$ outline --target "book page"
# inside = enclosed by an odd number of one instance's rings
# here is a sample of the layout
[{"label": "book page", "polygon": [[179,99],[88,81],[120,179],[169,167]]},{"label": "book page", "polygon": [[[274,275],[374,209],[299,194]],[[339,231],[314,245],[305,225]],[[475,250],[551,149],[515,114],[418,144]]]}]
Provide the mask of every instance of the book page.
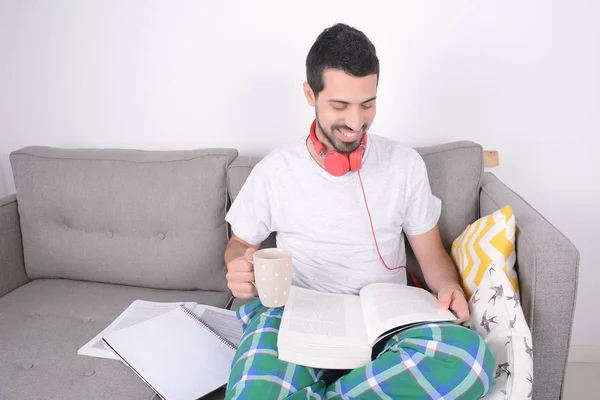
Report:
[{"label": "book page", "polygon": [[132,304],[125,309],[116,319],[97,335],[79,349],[77,353],[81,355],[118,360],[119,359],[106,345],[101,338],[111,332],[123,329],[166,313],[182,305],[192,309],[197,305],[193,302],[173,302],[169,303],[159,302],[152,302],[140,300],[135,300]]},{"label": "book page", "polygon": [[367,343],[366,331],[364,325],[359,296],[324,293],[312,290],[292,286],[284,311],[278,337],[279,359],[307,366],[312,366],[320,368],[344,368],[354,358],[363,362],[365,357],[370,360],[370,348]]},{"label": "book page", "polygon": [[361,321],[362,313],[358,296],[324,293],[292,286],[285,308],[281,326],[281,330],[297,335],[314,336],[311,340],[327,343],[334,343],[338,340],[350,337],[366,339],[366,333]]},{"label": "book page", "polygon": [[290,321],[289,328],[291,332],[319,335],[345,337],[348,329],[346,325],[345,310],[345,301],[343,297],[328,297],[325,301],[322,296],[306,296],[302,294],[297,294],[295,298],[293,318]]},{"label": "book page", "polygon": [[423,289],[403,285],[383,283],[367,285],[361,290],[360,295],[369,343],[372,345],[380,335],[389,330],[398,327],[418,322],[448,321],[457,320],[456,316],[452,312],[438,310],[438,299],[427,291]]}]

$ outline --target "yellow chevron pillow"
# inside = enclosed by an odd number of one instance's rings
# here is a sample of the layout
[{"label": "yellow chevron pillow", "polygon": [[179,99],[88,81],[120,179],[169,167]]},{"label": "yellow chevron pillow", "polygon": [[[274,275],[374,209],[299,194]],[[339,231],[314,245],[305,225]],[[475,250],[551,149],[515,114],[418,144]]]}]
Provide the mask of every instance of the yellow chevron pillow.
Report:
[{"label": "yellow chevron pillow", "polygon": [[514,268],[516,258],[515,249],[515,219],[512,208],[508,205],[491,214],[481,218],[466,228],[463,232],[452,244],[451,255],[459,270],[468,300],[480,284],[486,273],[492,270],[498,271],[503,270],[506,274],[515,292],[518,293],[518,281],[517,274]]}]

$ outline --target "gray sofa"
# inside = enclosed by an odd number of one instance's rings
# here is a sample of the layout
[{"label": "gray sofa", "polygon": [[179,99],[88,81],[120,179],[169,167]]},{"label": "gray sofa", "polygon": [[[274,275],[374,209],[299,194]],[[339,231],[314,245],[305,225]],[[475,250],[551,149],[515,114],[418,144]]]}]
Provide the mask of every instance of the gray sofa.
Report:
[{"label": "gray sofa", "polygon": [[[0,199],[0,400],[53,399],[69,400],[152,399],[154,393],[125,366],[118,362],[76,355],[77,350],[106,326],[135,299],[158,301],[178,301],[189,300],[221,307],[237,307],[227,289],[223,256],[229,233],[224,217],[228,206],[238,192],[257,159],[239,156],[234,149],[151,152],[128,150],[69,150],[44,147],[30,147],[14,151],[10,156],[17,194]],[[440,225],[444,244],[449,248],[453,239],[470,223],[506,204],[513,206],[518,227],[517,250],[523,308],[533,332],[535,348],[535,375],[534,398],[541,400],[561,398],[575,300],[579,254],[575,247],[533,208],[490,173],[484,173],[481,146],[470,142],[458,142],[418,149],[425,159],[434,193],[444,201]],[[411,254],[409,267],[418,273],[418,266]],[[210,398],[222,398],[223,390],[212,394]],[[264,246],[273,245],[272,236]]]}]

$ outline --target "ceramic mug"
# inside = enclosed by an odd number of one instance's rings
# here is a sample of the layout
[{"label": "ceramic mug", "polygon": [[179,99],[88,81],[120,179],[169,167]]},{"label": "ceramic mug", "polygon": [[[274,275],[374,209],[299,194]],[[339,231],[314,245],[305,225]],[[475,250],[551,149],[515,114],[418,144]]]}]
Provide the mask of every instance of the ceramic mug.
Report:
[{"label": "ceramic mug", "polygon": [[285,305],[290,291],[292,278],[292,253],[287,250],[276,248],[269,248],[256,251],[253,255],[253,260],[255,280],[255,284],[261,303],[267,307],[279,307]]}]

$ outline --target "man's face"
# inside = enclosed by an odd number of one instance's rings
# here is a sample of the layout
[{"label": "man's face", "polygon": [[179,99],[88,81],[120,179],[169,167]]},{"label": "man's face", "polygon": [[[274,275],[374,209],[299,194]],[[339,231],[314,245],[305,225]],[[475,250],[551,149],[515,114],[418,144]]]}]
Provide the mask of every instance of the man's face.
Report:
[{"label": "man's face", "polygon": [[375,74],[362,77],[355,77],[336,69],[328,69],[323,73],[324,83],[324,88],[315,100],[312,90],[309,85],[305,82],[305,94],[310,105],[315,107],[317,126],[316,131],[318,139],[329,149],[333,148],[344,153],[350,153],[360,146],[361,141],[375,117],[376,109],[377,75]]}]

